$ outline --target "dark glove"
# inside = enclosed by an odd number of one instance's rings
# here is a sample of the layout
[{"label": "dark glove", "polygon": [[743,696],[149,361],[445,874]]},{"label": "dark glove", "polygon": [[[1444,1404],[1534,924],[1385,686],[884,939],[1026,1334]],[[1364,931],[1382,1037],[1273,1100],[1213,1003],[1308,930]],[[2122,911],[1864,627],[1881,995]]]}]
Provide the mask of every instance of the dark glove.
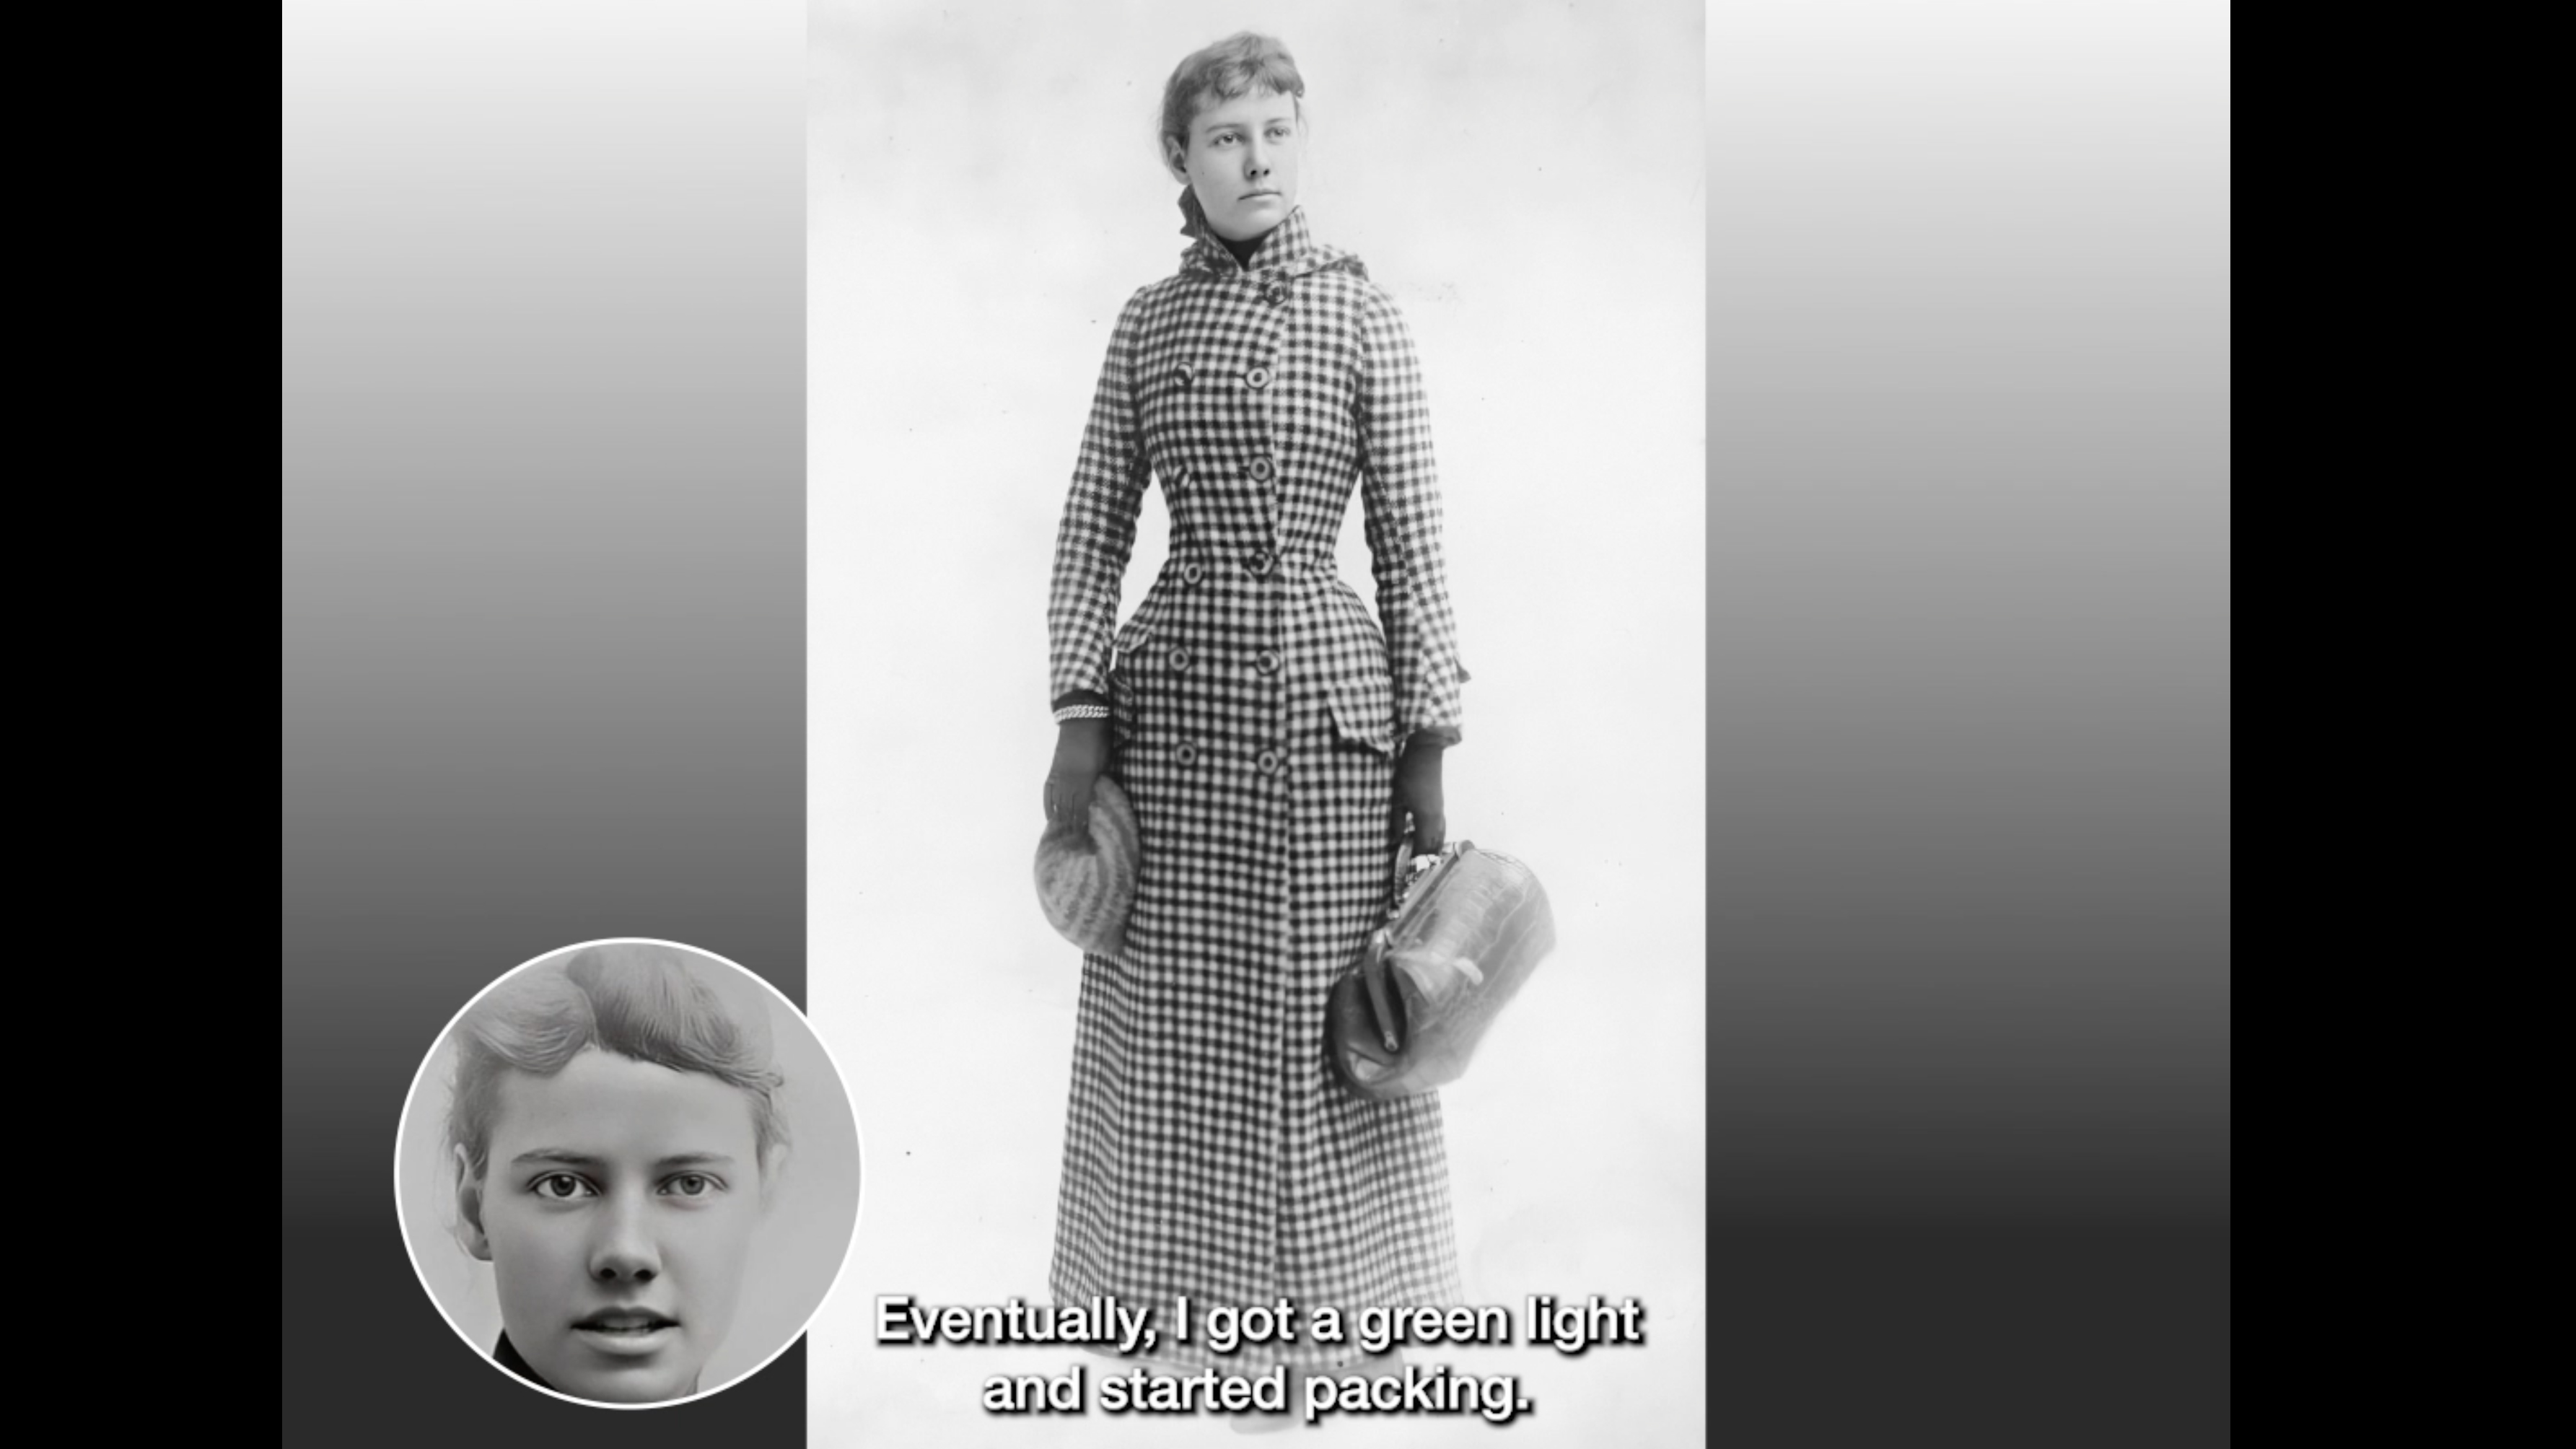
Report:
[{"label": "dark glove", "polygon": [[1397,764],[1394,775],[1392,832],[1400,835],[1410,828],[1414,853],[1419,856],[1433,855],[1445,845],[1446,827],[1441,768],[1445,745],[1439,740],[1419,735],[1412,737]]},{"label": "dark glove", "polygon": [[1044,786],[1044,811],[1049,824],[1087,833],[1089,827],[1089,813],[1096,781],[1107,767],[1112,737],[1109,719],[1075,719],[1061,723],[1054,755]]}]

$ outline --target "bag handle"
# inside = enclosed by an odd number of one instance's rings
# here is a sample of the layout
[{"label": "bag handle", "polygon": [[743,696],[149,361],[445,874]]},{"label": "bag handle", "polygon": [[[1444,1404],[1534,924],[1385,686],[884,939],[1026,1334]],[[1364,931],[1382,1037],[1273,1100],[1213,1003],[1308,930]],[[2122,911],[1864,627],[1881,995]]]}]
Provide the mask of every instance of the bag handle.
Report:
[{"label": "bag handle", "polygon": [[[1384,1047],[1392,1055],[1402,1052],[1394,1007],[1386,977],[1386,954],[1391,945],[1390,925],[1382,922],[1370,937],[1359,964],[1363,986]],[[1387,914],[1390,921],[1404,902],[1408,870],[1414,855],[1410,831],[1398,840],[1390,886],[1390,897]]]}]

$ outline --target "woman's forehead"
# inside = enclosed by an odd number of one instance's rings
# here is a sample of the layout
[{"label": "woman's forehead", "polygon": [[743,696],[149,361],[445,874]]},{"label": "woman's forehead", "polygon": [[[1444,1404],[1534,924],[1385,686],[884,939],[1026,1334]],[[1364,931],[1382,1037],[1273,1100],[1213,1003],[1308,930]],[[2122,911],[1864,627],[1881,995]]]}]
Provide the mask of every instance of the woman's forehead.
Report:
[{"label": "woman's forehead", "polygon": [[546,1076],[513,1069],[499,1081],[490,1153],[503,1163],[518,1154],[550,1151],[583,1152],[604,1158],[654,1160],[678,1154],[750,1154],[756,1139],[750,1096],[714,1075],[679,1070],[592,1048],[578,1053],[558,1072]]},{"label": "woman's forehead", "polygon": [[1298,112],[1298,98],[1287,93],[1257,88],[1230,99],[1219,99],[1213,91],[1202,91],[1197,114],[1193,121],[1193,133],[1201,133],[1219,126],[1233,124],[1255,124],[1275,119],[1296,119]]}]

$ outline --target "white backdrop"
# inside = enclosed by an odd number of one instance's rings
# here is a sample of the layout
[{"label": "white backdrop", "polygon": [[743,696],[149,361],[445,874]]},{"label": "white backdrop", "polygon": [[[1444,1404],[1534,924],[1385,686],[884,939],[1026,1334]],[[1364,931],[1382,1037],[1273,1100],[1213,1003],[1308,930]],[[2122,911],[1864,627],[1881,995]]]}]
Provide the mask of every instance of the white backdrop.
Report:
[{"label": "white backdrop", "polygon": [[[1703,22],[1696,3],[1020,3],[818,0],[812,10],[809,162],[810,1014],[844,1068],[869,1147],[869,1185],[847,1273],[810,1330],[813,1443],[1213,1442],[1225,1430],[1189,1417],[988,1418],[976,1390],[989,1373],[1059,1373],[1071,1357],[1050,1348],[878,1348],[871,1327],[878,1294],[962,1304],[1044,1299],[1079,961],[1040,916],[1029,874],[1049,753],[1045,603],[1053,535],[1110,325],[1132,290],[1172,271],[1185,241],[1153,135],[1161,84],[1183,54],[1240,27],[1281,36],[1305,73],[1312,127],[1301,198],[1317,239],[1358,252],[1412,324],[1429,389],[1466,686],[1465,742],[1446,761],[1450,832],[1529,861],[1554,898],[1561,942],[1443,1100],[1468,1300],[1601,1294],[1645,1300],[1649,1342],[1570,1358],[1532,1347],[1417,1352],[1469,1374],[1520,1373],[1535,1410],[1511,1430],[1515,1444],[1698,1444],[1704,1432]],[[1336,1439],[1462,1444],[1492,1431],[1472,1417],[1336,1420]],[[1164,557],[1160,495],[1148,494],[1125,609]],[[1356,505],[1342,540],[1342,574],[1369,596],[1367,557]]]}]

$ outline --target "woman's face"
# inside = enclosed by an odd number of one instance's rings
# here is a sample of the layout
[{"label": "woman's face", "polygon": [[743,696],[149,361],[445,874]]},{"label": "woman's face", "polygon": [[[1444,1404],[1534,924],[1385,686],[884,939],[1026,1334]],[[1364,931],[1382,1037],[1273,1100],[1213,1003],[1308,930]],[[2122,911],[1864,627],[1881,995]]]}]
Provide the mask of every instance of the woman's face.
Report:
[{"label": "woman's face", "polygon": [[703,1365],[731,1327],[761,1195],[755,1135],[748,1096],[720,1080],[593,1049],[580,1052],[552,1077],[510,1072],[501,1082],[487,1168],[468,1221],[480,1223],[479,1255],[492,1260],[503,1322],[511,1343],[547,1383],[573,1397],[605,1402],[656,1402],[693,1394]]},{"label": "woman's face", "polygon": [[1256,92],[1202,107],[1193,120],[1186,154],[1168,147],[1167,161],[1175,177],[1190,185],[1217,236],[1237,242],[1259,237],[1283,221],[1296,203],[1304,136],[1294,96]]}]

